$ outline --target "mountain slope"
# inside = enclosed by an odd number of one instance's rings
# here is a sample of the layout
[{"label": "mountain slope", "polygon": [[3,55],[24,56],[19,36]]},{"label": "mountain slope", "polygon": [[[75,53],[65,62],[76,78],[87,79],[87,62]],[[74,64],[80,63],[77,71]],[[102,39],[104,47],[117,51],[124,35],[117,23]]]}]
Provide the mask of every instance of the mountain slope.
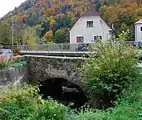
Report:
[{"label": "mountain slope", "polygon": [[[9,30],[13,22],[13,27],[14,43],[17,44],[31,44],[47,42],[57,42],[55,43],[64,42],[69,42],[69,35],[68,31],[72,26],[75,22],[83,13],[90,5],[95,4],[97,10],[101,7],[100,11],[103,16],[108,22],[113,23],[118,30],[117,30],[119,33],[124,29],[125,30],[134,23],[137,19],[141,18],[141,10],[142,8],[140,4],[141,0],[27,0],[18,7],[13,10],[3,17],[0,22],[1,23],[0,28],[1,35],[0,37],[2,41],[0,39],[0,43],[11,43],[11,36],[9,39],[4,37],[5,33],[7,33],[11,34],[11,31]],[[136,14],[136,18],[130,22],[131,17],[130,14],[134,12]],[[123,22],[123,24],[124,28],[119,30],[121,26]],[[3,30],[3,26],[4,27],[7,26],[7,30],[6,28],[4,32]],[[124,13],[125,16],[120,16]],[[129,19],[126,19],[128,15]],[[122,17],[123,17],[124,21],[122,21]],[[130,24],[126,24],[128,21],[129,23]]]},{"label": "mountain slope", "polygon": [[[19,34],[24,34],[24,30],[28,27],[30,26],[31,27],[35,30],[37,31],[37,36],[41,37],[40,38],[44,36],[46,32],[51,31],[53,32],[53,36],[58,29],[64,29],[61,31],[67,31],[81,14],[85,11],[90,2],[87,0],[59,0],[28,0],[23,3],[17,8],[14,9],[14,11],[10,12],[5,16],[1,19],[1,23],[8,23],[11,27],[12,23],[12,19],[13,20],[14,32],[16,35]],[[46,37],[44,38],[49,38],[47,37],[51,35],[46,34]]]}]

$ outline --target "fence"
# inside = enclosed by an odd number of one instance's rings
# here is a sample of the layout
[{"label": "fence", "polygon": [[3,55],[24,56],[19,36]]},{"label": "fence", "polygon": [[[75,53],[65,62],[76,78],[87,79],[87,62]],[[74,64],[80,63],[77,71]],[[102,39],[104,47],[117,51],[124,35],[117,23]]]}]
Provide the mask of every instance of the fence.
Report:
[{"label": "fence", "polygon": [[[83,43],[75,44],[65,43],[62,43],[58,44],[43,44],[27,45],[14,45],[13,48],[16,49],[16,48],[22,51],[77,51],[75,52],[80,51],[89,51],[93,50],[90,48],[94,48],[96,45],[96,43]],[[130,45],[140,48],[142,48],[142,42],[128,41],[124,42],[123,43],[123,44]],[[12,46],[11,45],[7,45],[6,47],[5,45],[3,49],[12,49]]]},{"label": "fence", "polygon": [[87,49],[90,44],[71,44],[65,43],[67,44],[63,43],[65,44],[44,44],[30,45],[15,45],[14,48],[18,48],[19,50],[30,51],[87,51]]}]

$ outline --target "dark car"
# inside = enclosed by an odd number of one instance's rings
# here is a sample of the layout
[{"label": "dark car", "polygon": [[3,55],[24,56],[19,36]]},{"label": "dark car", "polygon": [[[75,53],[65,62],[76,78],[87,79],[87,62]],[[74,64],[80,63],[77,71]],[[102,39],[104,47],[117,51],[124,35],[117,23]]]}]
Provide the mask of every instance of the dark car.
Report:
[{"label": "dark car", "polygon": [[82,43],[83,44],[78,44],[77,52],[78,51],[88,51],[88,48],[86,44]]},{"label": "dark car", "polygon": [[136,47],[138,47],[142,44],[140,42],[136,41],[132,44]]}]

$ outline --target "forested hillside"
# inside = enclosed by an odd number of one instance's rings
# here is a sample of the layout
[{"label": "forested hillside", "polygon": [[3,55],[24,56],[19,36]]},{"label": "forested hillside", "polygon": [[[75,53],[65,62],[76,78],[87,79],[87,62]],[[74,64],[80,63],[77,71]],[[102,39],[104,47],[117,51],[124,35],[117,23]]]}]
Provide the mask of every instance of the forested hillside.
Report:
[{"label": "forested hillside", "polygon": [[129,40],[133,40],[133,36],[132,32],[133,28],[133,23],[139,19],[142,18],[142,7],[141,2],[142,0],[27,0],[18,7],[14,9],[14,10],[10,12],[1,19],[0,30],[0,43],[11,43],[12,30],[11,27],[13,26],[14,39],[14,43],[17,44],[30,44],[43,43],[54,42],[58,43],[67,42],[69,41],[69,30],[76,21],[83,13],[87,8],[93,4],[97,7],[96,8],[100,13],[109,23],[113,23],[118,34],[122,32],[122,30],[127,31],[125,30],[130,29],[131,36],[130,36]]}]

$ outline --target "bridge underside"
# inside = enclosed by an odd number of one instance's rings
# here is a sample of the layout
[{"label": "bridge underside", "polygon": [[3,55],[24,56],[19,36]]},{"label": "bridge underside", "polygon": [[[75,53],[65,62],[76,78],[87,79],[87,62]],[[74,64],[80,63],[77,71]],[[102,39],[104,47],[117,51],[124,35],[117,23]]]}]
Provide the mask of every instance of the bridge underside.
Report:
[{"label": "bridge underside", "polygon": [[85,94],[80,87],[74,84],[73,84],[66,80],[61,78],[50,78],[52,79],[48,79],[42,82],[40,82],[40,88],[39,86],[40,92],[40,94],[44,97],[42,98],[49,99],[50,97],[53,98],[55,100],[56,100],[66,105],[70,105],[71,108],[79,108],[84,105],[87,100],[87,98]]}]

